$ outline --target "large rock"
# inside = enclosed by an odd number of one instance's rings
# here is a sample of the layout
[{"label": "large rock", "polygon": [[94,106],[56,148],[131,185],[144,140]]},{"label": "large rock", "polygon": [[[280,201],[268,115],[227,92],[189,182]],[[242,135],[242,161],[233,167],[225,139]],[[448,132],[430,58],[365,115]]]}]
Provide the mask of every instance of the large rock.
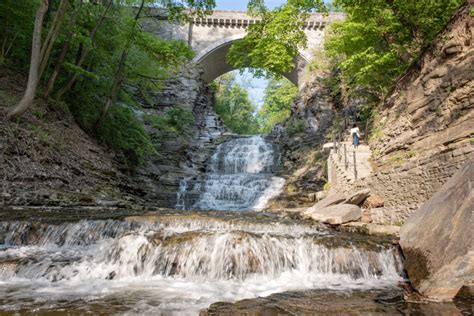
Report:
[{"label": "large rock", "polygon": [[371,195],[364,201],[363,206],[363,207],[371,209],[374,208],[379,208],[384,206],[384,198],[378,195]]},{"label": "large rock", "polygon": [[314,211],[323,209],[329,206],[341,203],[345,201],[346,200],[345,196],[342,195],[337,193],[332,193],[312,206],[308,208],[307,212],[312,212]]},{"label": "large rock", "polygon": [[400,243],[406,258],[405,266],[411,281],[416,290],[428,298],[438,300],[451,300],[458,292],[462,286],[471,282],[474,278],[474,258],[473,225],[474,196],[472,185],[474,174],[474,161],[469,161],[430,199],[419,209],[410,216],[401,229]]},{"label": "large rock", "polygon": [[370,195],[370,189],[364,189],[354,193],[349,197],[348,197],[344,203],[349,204],[359,205],[367,199]]},{"label": "large rock", "polygon": [[310,211],[306,211],[305,214],[308,217],[314,220],[334,225],[341,224],[353,221],[360,219],[362,214],[360,207],[350,204],[339,204],[337,205],[332,205],[325,208]]}]

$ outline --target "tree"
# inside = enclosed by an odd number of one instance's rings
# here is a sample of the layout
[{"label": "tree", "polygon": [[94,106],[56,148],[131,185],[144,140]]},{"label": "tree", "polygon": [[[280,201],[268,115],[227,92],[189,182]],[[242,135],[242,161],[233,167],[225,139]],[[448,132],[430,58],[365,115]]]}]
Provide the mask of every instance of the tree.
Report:
[{"label": "tree", "polygon": [[[31,31],[34,27],[34,17],[37,9],[36,2],[25,0],[26,1],[8,0],[2,0],[0,3],[0,65],[6,63],[10,58],[15,59],[25,59],[24,65],[29,63],[25,60],[30,58],[30,54],[26,55],[31,49]],[[13,60],[9,61],[13,64]]]},{"label": "tree", "polygon": [[241,40],[234,43],[230,49],[227,58],[230,63],[236,67],[241,69],[246,67],[250,67],[255,75],[260,76],[264,75],[269,77],[282,75],[290,71],[294,66],[294,59],[297,55],[299,50],[306,47],[307,40],[303,30],[303,27],[309,13],[316,9],[322,11],[326,10],[322,0],[289,0],[283,5],[273,10],[268,10],[264,5],[263,1],[259,0],[252,0],[249,4],[249,13],[261,19],[258,23],[253,24],[249,26],[246,36]]},{"label": "tree", "polygon": [[[114,0],[108,0],[104,10],[102,14],[97,18],[94,26],[90,32],[89,37],[85,46],[81,44],[78,51],[78,57],[75,64],[73,69],[80,71],[75,71],[69,78],[66,84],[56,92],[55,98],[59,100],[63,95],[71,89],[81,72],[80,69],[85,61],[93,46],[96,34],[102,25],[106,18],[108,13],[112,6]],[[54,86],[54,81],[50,84]],[[61,67],[60,62],[58,66]]]},{"label": "tree", "polygon": [[20,102],[7,113],[7,120],[20,115],[26,111],[32,104],[35,97],[36,90],[40,79],[39,74],[42,56],[41,51],[42,53],[41,37],[44,17],[48,9],[49,4],[49,0],[42,0],[36,14],[32,39],[31,56],[27,86],[26,90]]},{"label": "tree", "polygon": [[296,86],[286,79],[275,80],[277,79],[271,79],[265,90],[265,96],[264,103],[258,114],[261,123],[261,132],[265,133],[270,132],[275,125],[282,122],[290,116],[292,104],[298,92],[298,88]]},{"label": "tree", "polygon": [[260,130],[258,119],[256,115],[256,106],[252,103],[246,90],[236,83],[234,74],[230,73],[222,76],[216,80],[215,108],[216,112],[221,118],[226,126],[235,133],[240,134],[257,134]]},{"label": "tree", "polygon": [[461,4],[462,0],[420,0],[416,1],[394,0],[334,0],[335,4],[346,12],[347,16],[344,21],[333,23],[330,27],[325,42],[325,49],[327,53],[335,62],[335,67],[339,68],[340,82],[347,87],[346,96],[361,97],[374,104],[383,98],[397,77],[405,71],[412,63],[416,61],[420,52],[446,24],[455,9]]}]

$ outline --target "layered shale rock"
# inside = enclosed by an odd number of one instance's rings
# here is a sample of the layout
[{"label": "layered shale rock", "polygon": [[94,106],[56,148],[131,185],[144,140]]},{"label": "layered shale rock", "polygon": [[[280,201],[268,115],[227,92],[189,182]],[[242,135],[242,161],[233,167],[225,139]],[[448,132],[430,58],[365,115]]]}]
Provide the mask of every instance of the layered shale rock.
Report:
[{"label": "layered shale rock", "polygon": [[454,16],[445,28],[422,54],[419,63],[414,66],[397,82],[396,86],[380,109],[380,113],[371,140],[373,175],[353,186],[337,188],[340,192],[346,193],[369,187],[372,193],[383,198],[383,207],[371,209],[371,218],[378,223],[402,223],[443,185],[465,161],[474,160],[474,76],[473,21],[467,3]]}]

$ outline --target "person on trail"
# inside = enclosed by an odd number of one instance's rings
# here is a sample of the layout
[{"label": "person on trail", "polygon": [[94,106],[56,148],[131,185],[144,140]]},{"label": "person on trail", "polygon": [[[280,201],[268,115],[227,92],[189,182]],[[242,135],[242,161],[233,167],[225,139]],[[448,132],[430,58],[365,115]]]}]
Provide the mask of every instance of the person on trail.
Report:
[{"label": "person on trail", "polygon": [[354,124],[350,131],[351,136],[353,141],[353,145],[355,149],[359,146],[360,140],[359,142],[360,136],[360,131],[356,124]]}]

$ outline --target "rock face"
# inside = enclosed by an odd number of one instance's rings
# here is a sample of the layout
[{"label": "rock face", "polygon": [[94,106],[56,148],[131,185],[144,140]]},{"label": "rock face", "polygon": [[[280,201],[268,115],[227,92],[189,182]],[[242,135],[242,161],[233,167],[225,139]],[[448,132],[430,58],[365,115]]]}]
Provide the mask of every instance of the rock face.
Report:
[{"label": "rock face", "polygon": [[473,19],[470,13],[471,6],[466,0],[463,6],[431,44],[420,56],[420,61],[402,76],[384,103],[380,105],[381,112],[375,128],[377,133],[371,135],[370,146],[374,154],[372,160],[375,172],[370,178],[363,181],[355,188],[342,188],[340,192],[345,193],[363,188],[370,187],[373,194],[381,195],[385,199],[384,208],[373,210],[372,219],[377,223],[402,223],[444,184],[464,162],[474,159],[474,149],[472,135],[474,135],[474,80]]},{"label": "rock face", "polygon": [[344,203],[349,204],[359,205],[370,196],[370,189],[364,189],[352,194],[349,198],[348,197]]},{"label": "rock face", "polygon": [[160,206],[173,208],[176,203],[176,194],[182,179],[199,175],[204,169],[206,160],[221,139],[223,134],[228,131],[214,110],[213,96],[207,84],[200,79],[200,69],[195,65],[191,64],[182,69],[179,76],[167,82],[162,90],[154,97],[153,104],[144,104],[146,114],[159,114],[170,107],[178,105],[193,112],[195,122],[191,135],[170,135],[163,140],[162,132],[148,125],[148,131],[158,139],[161,135],[159,154],[147,158],[146,162],[136,177],[138,184],[143,190],[144,198]]},{"label": "rock face", "polygon": [[474,278],[474,262],[473,221],[474,199],[473,183],[474,175],[474,162],[470,161],[463,166],[439,191],[418,210],[411,215],[401,229],[400,243],[406,258],[405,266],[413,286],[422,294],[430,299],[443,300],[450,300],[456,295],[462,286],[471,283]]},{"label": "rock face", "polygon": [[333,225],[337,225],[353,221],[360,219],[362,215],[361,210],[358,206],[350,204],[338,204],[336,205],[332,205],[324,208],[318,209],[311,209],[311,208],[304,212],[304,215],[314,220]]},{"label": "rock face", "polygon": [[269,135],[270,139],[280,147],[281,153],[282,166],[281,175],[287,178],[285,192],[268,205],[272,208],[292,208],[313,205],[315,196],[311,194],[322,190],[325,183],[326,169],[325,165],[326,153],[319,151],[319,147],[324,143],[328,128],[331,126],[333,114],[333,102],[330,96],[330,91],[326,86],[322,77],[315,77],[310,80],[293,103],[290,117],[280,125],[276,126]]}]

